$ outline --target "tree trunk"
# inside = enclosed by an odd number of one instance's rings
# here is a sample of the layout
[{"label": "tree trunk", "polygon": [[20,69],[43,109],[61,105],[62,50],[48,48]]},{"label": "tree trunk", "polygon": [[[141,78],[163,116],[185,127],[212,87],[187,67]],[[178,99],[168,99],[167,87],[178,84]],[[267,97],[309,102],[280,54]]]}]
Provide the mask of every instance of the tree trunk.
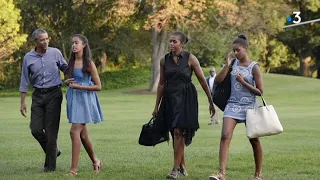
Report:
[{"label": "tree trunk", "polygon": [[310,76],[309,69],[310,66],[312,61],[312,50],[313,49],[309,48],[308,49],[302,52],[301,51],[300,58],[300,75],[303,76]]},{"label": "tree trunk", "polygon": [[319,45],[316,49],[315,53],[316,61],[317,76],[318,79],[320,79],[320,47]]},{"label": "tree trunk", "polygon": [[152,31],[152,47],[153,45],[152,52],[152,57],[151,76],[151,80],[150,84],[149,89],[151,92],[155,92],[157,91],[158,83],[160,79],[160,61],[167,51],[168,44],[167,41],[167,31],[164,29],[163,29],[159,32],[157,32],[154,28]]},{"label": "tree trunk", "polygon": [[62,43],[62,53],[64,57],[67,62],[69,61],[69,57],[67,55],[66,50],[65,43]]},{"label": "tree trunk", "polygon": [[[320,79],[320,65],[318,63],[317,66],[317,79]],[[317,61],[320,61],[320,59],[317,59]]]},{"label": "tree trunk", "polygon": [[103,51],[102,53],[101,60],[101,73],[106,72],[107,71],[106,66],[107,68],[107,57],[106,52]]},{"label": "tree trunk", "polygon": [[311,56],[307,56],[309,57],[305,57],[301,59],[300,60],[300,72],[301,76],[311,76],[312,74],[310,72],[310,66],[312,58]]}]

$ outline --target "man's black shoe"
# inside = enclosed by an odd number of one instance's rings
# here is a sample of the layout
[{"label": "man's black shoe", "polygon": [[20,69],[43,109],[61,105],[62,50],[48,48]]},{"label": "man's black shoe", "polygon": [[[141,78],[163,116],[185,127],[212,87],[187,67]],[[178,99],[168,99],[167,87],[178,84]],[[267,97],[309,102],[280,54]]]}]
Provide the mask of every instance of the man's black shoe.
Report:
[{"label": "man's black shoe", "polygon": [[61,154],[62,153],[60,149],[57,151],[57,156],[58,158]]},{"label": "man's black shoe", "polygon": [[43,170],[45,172],[52,172],[56,170],[52,168],[51,168],[45,166]]}]

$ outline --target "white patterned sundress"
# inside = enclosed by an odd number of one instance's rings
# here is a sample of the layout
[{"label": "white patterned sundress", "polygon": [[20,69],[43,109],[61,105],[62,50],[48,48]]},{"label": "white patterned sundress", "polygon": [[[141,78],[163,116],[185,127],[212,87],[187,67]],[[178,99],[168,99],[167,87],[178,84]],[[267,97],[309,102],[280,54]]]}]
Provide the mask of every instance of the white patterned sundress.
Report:
[{"label": "white patterned sundress", "polygon": [[238,59],[236,59],[234,64],[233,65],[231,75],[231,94],[225,109],[223,117],[229,117],[234,119],[238,121],[239,122],[245,122],[247,109],[251,109],[259,105],[256,102],[256,96],[252,93],[251,93],[249,89],[244,86],[239,82],[236,79],[238,73],[240,72],[244,78],[247,82],[254,86],[255,82],[252,73],[253,66],[257,64],[255,61],[251,62],[249,66],[245,67],[244,66],[240,66],[239,63],[240,63]]}]

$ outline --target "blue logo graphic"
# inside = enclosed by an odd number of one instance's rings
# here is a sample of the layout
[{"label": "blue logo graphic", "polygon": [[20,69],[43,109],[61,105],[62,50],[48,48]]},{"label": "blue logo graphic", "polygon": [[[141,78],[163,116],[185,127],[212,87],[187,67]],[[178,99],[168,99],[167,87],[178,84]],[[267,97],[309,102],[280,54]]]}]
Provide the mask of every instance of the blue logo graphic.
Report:
[{"label": "blue logo graphic", "polygon": [[301,12],[297,11],[295,11],[291,14],[295,16],[293,18],[290,16],[287,17],[286,20],[288,23],[292,23],[291,22],[295,24],[300,23],[302,19],[301,18],[300,16]]}]

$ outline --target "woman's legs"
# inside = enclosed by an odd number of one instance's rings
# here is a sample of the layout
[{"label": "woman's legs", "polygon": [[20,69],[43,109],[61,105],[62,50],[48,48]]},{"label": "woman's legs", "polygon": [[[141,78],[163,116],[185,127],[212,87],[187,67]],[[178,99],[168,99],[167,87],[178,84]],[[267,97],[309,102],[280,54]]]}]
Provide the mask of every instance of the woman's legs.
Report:
[{"label": "woman's legs", "polygon": [[81,143],[82,143],[88,154],[93,164],[94,168],[94,170],[98,172],[100,170],[101,166],[101,162],[95,157],[93,146],[90,139],[89,140],[88,131],[85,125],[86,124],[72,124],[70,132],[70,134],[72,141],[72,157],[71,170],[70,168],[71,174],[76,174],[76,173],[78,169],[78,163],[80,155]]},{"label": "woman's legs", "polygon": [[84,126],[83,124],[72,124],[70,131],[70,134],[72,142],[72,160],[71,167],[70,171],[77,172],[78,168],[78,163],[80,154],[81,142],[80,138],[80,134]]},{"label": "woman's legs", "polygon": [[87,127],[85,125],[84,128],[82,130],[80,134],[81,140],[82,143],[91,160],[93,164],[97,163],[97,159],[98,160],[95,155],[93,146],[91,140],[89,139]]},{"label": "woman's legs", "polygon": [[[186,168],[185,161],[185,155],[184,150],[183,148],[183,152],[181,160],[180,166],[181,170],[183,167],[185,169]],[[184,146],[183,145],[183,147],[184,147]]]},{"label": "woman's legs", "polygon": [[184,140],[183,131],[181,129],[175,128],[174,131],[174,167],[176,168],[180,168],[181,162],[184,155]]},{"label": "woman's legs", "polygon": [[184,165],[184,141],[183,130],[178,128],[175,128],[173,131],[173,140],[174,158],[174,167],[170,174],[168,174],[167,178],[176,178],[178,174],[178,170],[180,169],[181,165]]},{"label": "woman's legs", "polygon": [[93,168],[95,172],[99,172],[101,168],[102,164],[102,162],[98,159],[97,159],[95,155],[93,146],[91,140],[89,138],[88,131],[85,125],[83,129],[81,132],[80,137],[81,135],[81,140],[84,147],[91,160],[93,164]]},{"label": "woman's legs", "polygon": [[263,153],[261,144],[259,138],[253,138],[255,139],[250,139],[250,142],[252,146],[253,150],[254,157],[255,163],[255,177],[260,176],[261,176],[262,170],[262,155]]},{"label": "woman's legs", "polygon": [[223,118],[223,123],[221,136],[220,145],[219,155],[220,171],[221,174],[225,174],[226,172],[226,168],[228,156],[229,150],[229,145],[232,138],[233,133],[234,129],[238,122],[233,119],[228,117],[224,117],[226,118]]}]

